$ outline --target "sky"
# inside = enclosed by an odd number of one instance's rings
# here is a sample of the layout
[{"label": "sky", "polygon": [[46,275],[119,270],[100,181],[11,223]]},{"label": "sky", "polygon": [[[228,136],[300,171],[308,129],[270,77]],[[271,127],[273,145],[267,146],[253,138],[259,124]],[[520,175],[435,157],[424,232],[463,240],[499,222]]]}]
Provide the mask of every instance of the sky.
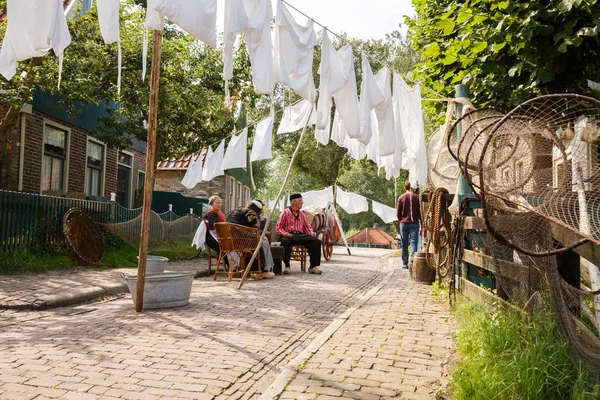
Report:
[{"label": "sky", "polygon": [[[307,14],[316,21],[326,26],[332,31],[338,33],[345,32],[351,37],[356,37],[362,39],[379,39],[384,38],[385,34],[399,28],[399,24],[403,25],[404,15],[413,16],[414,11],[411,0],[285,0],[290,4]],[[223,18],[224,0],[218,0],[217,30],[222,33],[223,27]],[[299,23],[304,23],[307,19],[292,9],[290,10]],[[276,1],[272,0],[275,14]],[[319,26],[315,25],[316,31],[320,30]],[[401,31],[406,32],[405,25]]]}]

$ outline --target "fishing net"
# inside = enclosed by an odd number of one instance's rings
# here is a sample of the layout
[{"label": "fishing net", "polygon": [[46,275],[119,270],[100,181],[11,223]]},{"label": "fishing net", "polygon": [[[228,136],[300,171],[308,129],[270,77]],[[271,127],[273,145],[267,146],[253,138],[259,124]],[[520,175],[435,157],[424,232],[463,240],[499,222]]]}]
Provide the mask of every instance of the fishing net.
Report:
[{"label": "fishing net", "polygon": [[600,368],[600,299],[600,270],[571,249],[593,260],[596,245],[600,245],[600,185],[599,132],[597,122],[600,116],[600,101],[582,96],[565,94],[543,96],[527,101],[506,114],[494,109],[479,110],[466,114],[462,121],[462,137],[455,154],[461,170],[481,202],[481,214],[487,234],[475,229],[466,235],[468,246],[489,258],[498,295],[532,312],[548,298],[559,325],[576,356]]},{"label": "fishing net", "polygon": [[[199,225],[202,219],[194,214],[189,214],[179,217],[175,214],[169,213],[158,214],[150,210],[150,225],[148,245],[148,252],[153,253],[160,251],[174,252],[183,258],[189,258],[197,256],[199,253],[192,245],[192,240]],[[104,223],[100,225],[123,240],[134,248],[139,248],[141,234],[142,216],[139,215],[128,221],[117,223]],[[165,221],[161,216],[167,219]],[[175,218],[177,218],[173,221],[169,221]]]}]

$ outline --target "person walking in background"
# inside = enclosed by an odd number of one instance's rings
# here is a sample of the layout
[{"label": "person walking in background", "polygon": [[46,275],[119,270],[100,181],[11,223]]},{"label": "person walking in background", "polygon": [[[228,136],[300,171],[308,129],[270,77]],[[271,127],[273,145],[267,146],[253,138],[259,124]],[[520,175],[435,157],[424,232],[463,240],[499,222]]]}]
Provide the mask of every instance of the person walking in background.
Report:
[{"label": "person walking in background", "polygon": [[[402,254],[403,268],[408,268],[409,261],[417,250],[421,219],[419,197],[413,191],[409,181],[406,181],[404,185],[405,193],[399,196],[397,203],[396,210],[397,217],[400,223],[400,230]],[[408,251],[409,243],[411,249],[410,258]]]},{"label": "person walking in background", "polygon": [[301,194],[292,194],[290,197],[290,204],[289,208],[284,209],[279,218],[276,227],[277,234],[281,236],[281,244],[284,249],[284,261],[285,267],[282,274],[290,274],[290,262],[292,245],[297,244],[305,246],[310,259],[309,273],[319,275],[323,272],[319,269],[321,254],[321,242],[316,236],[307,218],[301,210],[303,204],[303,200]]}]

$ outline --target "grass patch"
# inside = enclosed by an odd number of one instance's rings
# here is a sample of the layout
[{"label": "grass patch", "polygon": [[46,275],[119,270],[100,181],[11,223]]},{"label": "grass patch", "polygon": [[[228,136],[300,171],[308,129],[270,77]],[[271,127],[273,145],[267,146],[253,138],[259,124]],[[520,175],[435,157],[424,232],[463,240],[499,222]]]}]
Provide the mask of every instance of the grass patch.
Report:
[{"label": "grass patch", "polygon": [[3,253],[0,259],[0,274],[13,274],[36,273],[41,273],[60,268],[70,267],[77,264],[71,258],[65,255],[49,254],[48,253],[20,251],[20,252]]},{"label": "grass patch", "polygon": [[453,398],[458,399],[576,399],[580,400],[600,398],[600,385],[597,380],[591,380],[597,373],[588,368],[575,365],[570,357],[568,344],[560,333],[551,312],[538,311],[528,322],[523,321],[520,315],[506,310],[495,311],[482,304],[462,299],[458,305],[456,311],[460,326],[457,336],[457,348],[460,354],[460,359],[452,375],[451,384]]}]

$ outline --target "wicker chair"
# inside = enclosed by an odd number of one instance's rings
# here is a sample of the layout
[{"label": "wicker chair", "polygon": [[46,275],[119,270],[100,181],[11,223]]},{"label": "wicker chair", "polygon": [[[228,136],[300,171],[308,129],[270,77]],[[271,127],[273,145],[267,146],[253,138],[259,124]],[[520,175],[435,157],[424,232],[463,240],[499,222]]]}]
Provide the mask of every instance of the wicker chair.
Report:
[{"label": "wicker chair", "polygon": [[299,261],[301,266],[301,270],[303,273],[306,272],[306,268],[307,250],[305,246],[296,244],[298,245],[292,245],[291,255],[290,259],[297,261]]},{"label": "wicker chair", "polygon": [[[241,278],[246,267],[246,257],[251,257],[255,250],[259,242],[261,232],[257,229],[231,223],[215,223],[215,228],[218,240],[220,252],[217,261],[214,279],[216,280],[219,274],[224,274],[228,275],[228,281],[232,280],[234,273]],[[262,278],[261,258],[257,256],[258,270],[259,277]],[[225,264],[225,259],[229,254],[229,271],[227,271]],[[223,262],[223,270],[219,268]]]}]

